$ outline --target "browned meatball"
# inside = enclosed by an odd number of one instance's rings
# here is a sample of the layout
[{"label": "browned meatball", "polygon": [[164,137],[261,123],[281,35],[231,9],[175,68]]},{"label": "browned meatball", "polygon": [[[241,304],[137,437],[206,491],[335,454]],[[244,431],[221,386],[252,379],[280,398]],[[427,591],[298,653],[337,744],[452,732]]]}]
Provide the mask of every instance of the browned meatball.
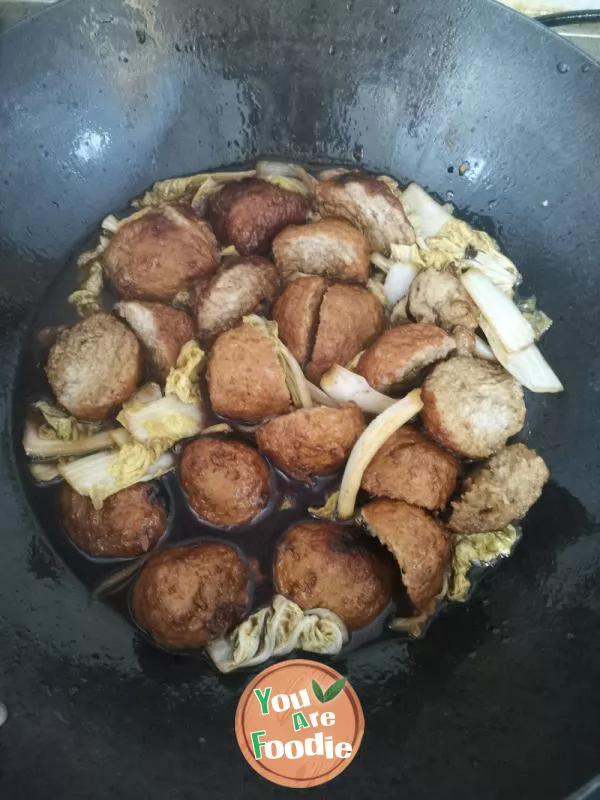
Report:
[{"label": "browned meatball", "polygon": [[306,221],[309,210],[309,202],[303,195],[287,191],[278,186],[262,180],[250,178],[228,184],[221,190],[209,198],[207,216],[220,242],[224,245],[233,245],[240,255],[265,254],[269,252],[272,239],[289,224],[300,224]]},{"label": "browned meatball", "polygon": [[408,296],[408,309],[411,317],[416,321],[438,325],[448,331],[453,333],[456,326],[459,326],[473,332],[479,325],[479,310],[463,286],[459,278],[449,270],[441,271],[434,269],[423,269],[416,276],[411,284]]},{"label": "browned meatball", "polygon": [[190,289],[194,283],[212,274],[218,265],[217,243],[209,225],[192,214],[169,206],[151,210],[139,217],[121,225],[103,255],[103,262],[109,277],[118,295],[124,299],[143,299],[169,301],[177,294]]},{"label": "browned meatball", "polygon": [[314,608],[326,608],[338,615],[349,629],[357,629],[367,625],[380,615],[390,601],[393,587],[393,571],[385,553],[373,550],[360,534],[355,530],[329,523],[316,521],[302,523],[289,530],[278,546],[275,557],[274,570],[275,589],[306,610]]},{"label": "browned meatball", "polygon": [[196,311],[199,337],[204,340],[211,340],[218,334],[239,324],[244,316],[251,313],[259,313],[264,308],[269,308],[277,293],[279,277],[274,265],[269,260],[259,257],[229,258],[220,270],[199,292],[199,297]]},{"label": "browned meatball", "polygon": [[51,387],[57,399],[73,416],[90,421],[104,420],[120,407],[132,394],[140,381],[142,370],[141,348],[137,339],[128,327],[108,313],[97,313],[60,332],[50,350],[45,370]]},{"label": "browned meatball", "polygon": [[208,360],[207,377],[210,401],[213,409],[217,414],[251,423],[259,422],[268,417],[289,412],[292,407],[290,395],[286,384],[284,372],[279,360],[273,340],[250,325],[243,324],[220,335],[214,343]]},{"label": "browned meatball", "polygon": [[145,347],[149,361],[156,376],[162,381],[166,378],[171,368],[175,367],[177,359],[183,345],[195,337],[195,325],[193,319],[186,313],[165,304],[136,301],[127,301],[116,304],[116,312],[127,321]]},{"label": "browned meatball", "polygon": [[311,381],[318,383],[323,374],[334,364],[344,365],[381,334],[384,324],[384,312],[380,301],[368,290],[359,286],[337,283],[330,286],[324,296],[319,313],[319,321],[312,356],[307,369],[307,375]]},{"label": "browned meatball", "polygon": [[134,586],[132,596],[132,613],[137,622],[150,633],[158,644],[171,648],[194,648],[203,646],[224,634],[239,622],[248,605],[250,586],[249,570],[246,563],[234,547],[220,542],[201,542],[167,549],[150,557],[142,569]]},{"label": "browned meatball", "polygon": [[243,525],[258,515],[268,505],[270,473],[265,460],[252,448],[240,442],[208,437],[203,437],[188,444],[183,451],[180,467],[180,480],[191,507],[199,517],[214,525],[224,526]]},{"label": "browned meatball", "polygon": [[149,484],[139,484],[123,490],[109,497],[100,509],[95,509],[90,499],[79,495],[65,482],[61,487],[59,503],[62,520],[67,534],[79,548],[91,556],[104,557],[130,557],[143,555],[153,547],[166,530],[167,512],[164,503],[158,498],[155,487]]},{"label": "browned meatball", "polygon": [[273,255],[277,268],[284,274],[297,273],[316,274],[343,280],[366,283],[369,277],[371,248],[365,236],[349,223],[339,219],[324,219],[312,224],[288,227],[277,236],[273,243]]},{"label": "browned meatball", "polygon": [[444,530],[423,511],[402,501],[378,499],[367,504],[361,511],[361,516],[369,532],[390,550],[396,559],[402,572],[402,579],[410,599],[417,609],[426,610],[443,589],[450,558],[450,547],[448,537]]},{"label": "browned meatball", "polygon": [[384,393],[400,389],[402,385],[414,378],[427,366],[445,358],[455,349],[455,341],[439,327],[423,323],[409,323],[387,330],[361,357],[357,366],[357,372],[364,377],[373,388]]},{"label": "browned meatball", "polygon": [[274,305],[273,318],[278,324],[279,336],[301,365],[305,366],[311,354],[318,322],[318,314],[324,294],[327,289],[327,283],[324,278],[315,276],[307,276],[290,282]]},{"label": "browned meatball", "polygon": [[391,436],[375,455],[363,475],[361,487],[374,496],[401,500],[431,510],[444,509],[456,487],[460,467],[456,459],[427,439],[420,433],[410,426],[404,426]]},{"label": "browned meatball", "polygon": [[319,407],[299,410],[267,421],[256,431],[256,439],[259,449],[263,452],[281,469],[288,474],[301,480],[306,480],[313,475],[326,475],[334,473],[344,464],[358,438],[364,429],[364,416],[355,404],[351,403],[342,408]]}]

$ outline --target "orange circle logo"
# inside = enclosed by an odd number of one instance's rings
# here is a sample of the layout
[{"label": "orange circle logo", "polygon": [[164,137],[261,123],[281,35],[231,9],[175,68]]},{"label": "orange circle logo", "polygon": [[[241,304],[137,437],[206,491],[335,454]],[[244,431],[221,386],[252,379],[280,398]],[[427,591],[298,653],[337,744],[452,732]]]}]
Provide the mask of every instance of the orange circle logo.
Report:
[{"label": "orange circle logo", "polygon": [[308,660],[290,660],[268,668],[252,679],[244,691],[237,708],[235,726],[237,740],[243,755],[255,771],[273,783],[292,788],[309,788],[328,782],[345,770],[356,755],[364,734],[364,718],[360,702],[354,690],[340,673],[328,666]]}]

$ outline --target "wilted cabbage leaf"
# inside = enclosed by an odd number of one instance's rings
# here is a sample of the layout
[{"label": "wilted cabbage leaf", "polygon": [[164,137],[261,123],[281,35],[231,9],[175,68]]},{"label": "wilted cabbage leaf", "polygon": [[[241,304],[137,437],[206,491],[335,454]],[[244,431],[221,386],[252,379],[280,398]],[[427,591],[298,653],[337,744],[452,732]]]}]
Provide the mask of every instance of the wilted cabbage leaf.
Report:
[{"label": "wilted cabbage leaf", "polygon": [[160,205],[186,199],[191,200],[194,196],[206,183],[210,181],[210,187],[219,186],[232,181],[236,181],[255,176],[255,170],[246,171],[211,173],[200,173],[189,176],[167,179],[154,183],[150,191],[146,192],[142,197],[134,201],[134,205],[140,208]]},{"label": "wilted cabbage leaf", "polygon": [[96,313],[102,310],[102,297],[104,286],[102,265],[97,261],[93,261],[90,266],[86,277],[81,283],[79,288],[73,292],[68,296],[68,302],[75,306],[80,317],[86,317]]},{"label": "wilted cabbage leaf", "polygon": [[469,574],[473,566],[493,566],[500,558],[509,556],[520,537],[519,531],[512,525],[508,525],[505,529],[501,530],[464,535],[459,534],[455,536],[450,585],[448,593],[448,599],[464,603],[468,597],[471,587]]},{"label": "wilted cabbage leaf", "polygon": [[337,519],[337,507],[339,496],[339,491],[335,491],[327,497],[325,504],[321,507],[309,507],[308,510],[311,515],[320,519],[335,520]]},{"label": "wilted cabbage leaf", "polygon": [[[59,408],[45,401],[38,401],[32,404],[41,414],[45,421],[46,426],[42,426],[39,431],[40,435],[44,438],[58,438],[64,441],[68,441],[73,442],[97,432],[100,426],[96,423],[89,423],[81,422]],[[50,431],[45,427],[49,425]]]},{"label": "wilted cabbage leaf", "polygon": [[547,314],[537,307],[537,301],[534,295],[517,303],[521,312],[531,325],[534,331],[537,340],[552,326],[552,320]]},{"label": "wilted cabbage leaf", "polygon": [[199,402],[190,403],[181,401],[177,396],[166,396],[147,403],[134,402],[125,404],[116,419],[132,434],[135,439],[146,445],[162,445],[163,452],[171,448],[177,441],[194,436],[201,432],[204,424],[204,414]]},{"label": "wilted cabbage leaf", "polygon": [[165,386],[165,395],[176,395],[183,403],[196,403],[200,397],[200,370],[205,354],[196,340],[191,340],[183,345],[176,362],[176,366],[169,371]]}]

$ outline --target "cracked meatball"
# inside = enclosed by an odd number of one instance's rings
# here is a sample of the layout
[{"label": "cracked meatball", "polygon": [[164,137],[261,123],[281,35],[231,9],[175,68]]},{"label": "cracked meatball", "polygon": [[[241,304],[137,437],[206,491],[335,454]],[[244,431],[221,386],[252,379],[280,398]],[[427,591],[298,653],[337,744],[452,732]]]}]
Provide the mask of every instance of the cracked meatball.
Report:
[{"label": "cracked meatball", "polygon": [[391,551],[399,565],[402,573],[402,580],[410,600],[416,608],[423,611],[428,610],[433,600],[438,597],[444,588],[446,575],[450,560],[450,548],[448,536],[441,526],[437,523],[421,509],[398,500],[377,499],[367,504],[361,511],[361,517],[369,532]]},{"label": "cracked meatball", "polygon": [[425,427],[436,441],[458,454],[468,458],[486,458],[506,444],[507,439],[522,430],[525,418],[525,408],[522,386],[498,364],[468,357],[456,357],[437,365],[426,379],[422,388],[423,408],[421,414]]},{"label": "cracked meatball", "polygon": [[316,190],[317,209],[324,218],[334,217],[347,220],[361,230],[368,240],[372,249],[385,255],[390,254],[390,244],[413,244],[415,240],[415,232],[407,217],[400,201],[385,183],[372,176],[350,173],[323,182],[317,185]]},{"label": "cracked meatball", "polygon": [[451,333],[457,325],[470,331],[475,331],[479,323],[479,310],[456,276],[449,271],[438,271],[434,269],[424,269],[419,272],[411,283],[408,298],[408,310],[410,315],[415,321],[438,325]]},{"label": "cracked meatball", "polygon": [[273,318],[278,324],[279,336],[300,364],[304,368],[312,353],[318,320],[318,312],[328,285],[324,278],[315,276],[308,276],[295,279],[289,283],[274,305]]},{"label": "cracked meatball", "polygon": [[214,343],[208,359],[207,378],[210,401],[213,409],[219,415],[250,423],[260,422],[268,417],[287,413],[293,408],[283,369],[280,363],[275,344],[271,338],[250,325],[243,324],[220,335]]},{"label": "cracked meatball", "polygon": [[179,473],[181,485],[187,496],[189,504],[198,516],[209,523],[220,526],[240,526],[249,522],[264,510],[268,504],[270,491],[270,473],[266,462],[253,448],[238,441],[208,437],[202,437],[186,445],[182,454]]},{"label": "cracked meatball", "polygon": [[177,294],[191,289],[193,284],[211,275],[218,265],[217,243],[210,226],[192,213],[169,206],[150,210],[134,219],[122,223],[102,256],[106,272],[118,295],[124,299],[139,299],[165,301],[171,301]]},{"label": "cracked meatball", "polygon": [[257,445],[278,467],[288,474],[301,480],[308,480],[311,476],[328,475],[337,471],[345,462],[358,438],[364,429],[364,416],[355,404],[351,403],[342,408],[317,407],[310,409],[301,409],[265,422],[256,432]]},{"label": "cracked meatball", "polygon": [[286,227],[273,241],[273,255],[276,266],[281,273],[288,274],[296,272],[321,275],[342,280],[366,283],[369,277],[371,248],[365,236],[349,223],[338,219],[326,219],[306,225]]},{"label": "cracked meatball", "polygon": [[223,635],[239,622],[248,606],[250,591],[250,577],[247,564],[235,548],[222,542],[206,541],[166,549],[151,556],[141,570],[132,590],[131,606],[134,619],[161,645],[168,648],[194,648],[201,647]]},{"label": "cracked meatball", "polygon": [[309,201],[303,195],[287,191],[276,185],[254,178],[250,178],[225,185],[220,191],[209,197],[208,202],[207,216],[221,244],[234,246],[240,255],[264,255],[269,252],[272,239],[288,225],[305,223],[310,209]]},{"label": "cracked meatball", "polygon": [[155,487],[148,483],[140,484],[127,488],[109,497],[100,509],[95,509],[90,499],[79,495],[65,482],[61,487],[59,500],[61,517],[68,536],[84,552],[93,557],[129,557],[140,556],[152,549],[165,531],[167,523],[167,511],[165,505],[159,498]]},{"label": "cracked meatball", "polygon": [[456,487],[459,473],[459,464],[453,456],[440,448],[412,427],[404,426],[390,436],[369,464],[363,475],[361,487],[373,496],[400,500],[431,510],[440,510],[446,506]]},{"label": "cracked meatball", "polygon": [[195,327],[193,319],[186,313],[165,304],[136,301],[125,301],[117,304],[115,308],[118,314],[126,320],[144,346],[152,369],[157,378],[162,381],[166,378],[171,368],[175,367],[177,359],[183,345],[195,337]]},{"label": "cracked meatball", "polygon": [[326,522],[315,521],[302,523],[288,530],[277,547],[274,566],[274,580],[277,591],[286,596],[305,610],[316,608],[326,608],[338,615],[350,630],[366,626],[380,615],[390,601],[393,587],[393,568],[383,551],[371,548],[358,531]]},{"label": "cracked meatball", "polygon": [[523,444],[517,443],[503,449],[474,471],[466,481],[460,498],[452,504],[452,513],[448,524],[450,529],[459,533],[473,533],[500,530],[510,523],[523,518],[540,496],[543,488],[549,477],[549,470],[541,457]]},{"label": "cracked meatball", "polygon": [[209,342],[218,334],[239,324],[244,316],[269,309],[277,293],[279,277],[274,265],[268,259],[257,257],[229,258],[216,275],[200,290],[196,311],[199,338]]},{"label": "cracked meatball", "polygon": [[447,357],[455,348],[455,341],[439,327],[423,323],[408,323],[388,330],[363,353],[358,363],[356,371],[365,378],[372,387],[383,393],[401,389],[403,385],[417,377],[424,368]]},{"label": "cracked meatball", "polygon": [[136,337],[127,326],[108,313],[97,313],[62,331],[58,334],[49,352],[45,370],[49,382],[58,402],[77,418],[93,421],[105,420],[122,405],[134,392],[140,380],[142,372],[141,347]]}]

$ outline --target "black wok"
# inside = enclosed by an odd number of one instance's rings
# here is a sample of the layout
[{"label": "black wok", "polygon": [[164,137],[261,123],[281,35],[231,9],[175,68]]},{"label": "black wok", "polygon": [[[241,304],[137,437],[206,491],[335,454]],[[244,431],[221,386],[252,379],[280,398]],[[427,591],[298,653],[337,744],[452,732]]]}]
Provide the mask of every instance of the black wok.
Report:
[{"label": "black wok", "polygon": [[233,737],[234,708],[247,677],[218,678],[204,664],[153,651],[107,605],[89,604],[87,590],[52,551],[32,510],[15,457],[23,412],[16,375],[31,313],[68,257],[88,237],[104,213],[118,209],[155,179],[248,160],[267,152],[306,162],[349,162],[417,181],[444,198],[451,191],[456,206],[498,237],[555,323],[544,349],[568,389],[564,395],[531,398],[526,436],[549,462],[553,478],[529,519],[517,554],[484,582],[473,602],[438,619],[424,640],[385,639],[336,663],[357,689],[367,715],[364,745],[348,771],[318,792],[324,797],[562,798],[600,770],[600,595],[598,338],[600,214],[600,67],[540,26],[486,0],[442,0],[362,3],[352,0],[279,2],[111,0],[96,4],[71,0],[15,28],[0,39],[0,228],[2,416],[0,583],[0,695],[11,715],[0,736],[0,796],[7,798],[127,798],[269,797],[284,794],[255,775],[244,762]]}]

